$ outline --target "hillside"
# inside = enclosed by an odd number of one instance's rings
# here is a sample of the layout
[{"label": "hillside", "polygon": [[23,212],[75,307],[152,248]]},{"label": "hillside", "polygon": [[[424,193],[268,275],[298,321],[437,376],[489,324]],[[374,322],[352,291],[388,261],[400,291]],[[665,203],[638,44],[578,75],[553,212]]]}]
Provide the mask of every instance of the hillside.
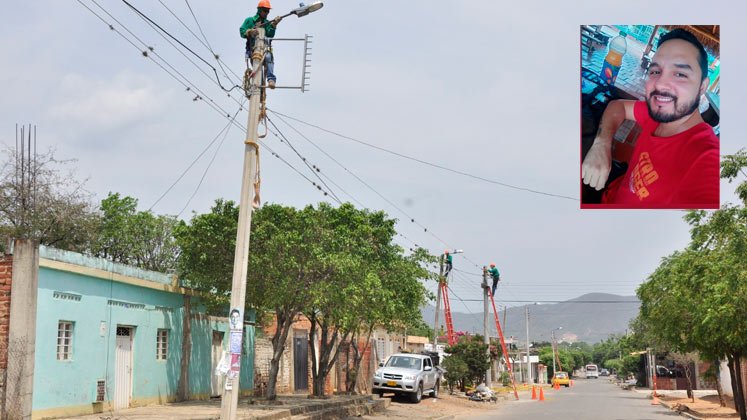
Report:
[{"label": "hillside", "polygon": [[[506,316],[506,325],[503,331],[507,338],[512,336],[523,341],[526,337],[525,307],[529,309],[529,333],[531,341],[549,341],[551,331],[558,327],[564,327],[555,333],[557,338],[571,342],[582,341],[593,343],[606,339],[609,335],[625,333],[629,322],[638,314],[639,304],[635,296],[623,296],[600,293],[589,293],[564,302],[552,304],[533,304],[508,308]],[[459,312],[452,312],[455,330],[473,332],[483,334],[483,312],[471,314]],[[428,325],[433,325],[435,307],[426,305],[421,311],[423,318]],[[497,336],[491,312],[490,317],[490,336]],[[443,313],[439,316],[439,323],[444,326]],[[500,319],[503,324],[503,311],[499,309]]]}]

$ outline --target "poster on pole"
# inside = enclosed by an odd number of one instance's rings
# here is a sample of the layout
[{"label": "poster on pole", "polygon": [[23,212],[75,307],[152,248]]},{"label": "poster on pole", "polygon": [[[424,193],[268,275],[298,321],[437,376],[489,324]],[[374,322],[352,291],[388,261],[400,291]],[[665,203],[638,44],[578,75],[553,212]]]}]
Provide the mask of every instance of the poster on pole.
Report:
[{"label": "poster on pole", "polygon": [[242,339],[243,335],[241,330],[230,330],[229,349],[231,354],[240,354],[242,349]]},{"label": "poster on pole", "polygon": [[231,330],[242,330],[243,324],[243,316],[242,312],[239,308],[235,308],[230,311],[229,318],[229,325]]}]

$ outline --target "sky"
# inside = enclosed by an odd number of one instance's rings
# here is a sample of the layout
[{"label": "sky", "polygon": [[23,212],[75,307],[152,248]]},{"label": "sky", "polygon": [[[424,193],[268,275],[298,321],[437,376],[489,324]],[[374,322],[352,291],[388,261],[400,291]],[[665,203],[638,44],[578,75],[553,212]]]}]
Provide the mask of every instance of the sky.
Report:
[{"label": "sky", "polygon": [[[687,245],[690,234],[679,210],[580,210],[578,201],[509,188],[409,160],[359,143],[363,142],[437,165],[510,185],[573,198],[579,195],[579,24],[720,24],[722,37],[721,151],[725,155],[745,146],[744,128],[735,126],[744,109],[736,100],[747,96],[745,83],[732,83],[731,70],[746,67],[741,43],[747,36],[742,3],[729,3],[729,11],[697,1],[564,2],[527,0],[520,4],[492,1],[327,1],[322,9],[303,18],[287,17],[278,27],[276,38],[312,37],[309,90],[279,89],[269,92],[267,102],[273,124],[261,145],[262,201],[299,207],[331,200],[309,182],[314,178],[296,153],[280,141],[281,133],[309,163],[317,166],[338,198],[374,210],[383,210],[399,221],[397,242],[407,249],[417,244],[438,255],[446,249],[459,249],[451,282],[453,311],[481,312],[481,266],[495,262],[503,280],[495,298],[499,306],[569,299],[592,292],[632,295],[664,256]],[[229,96],[217,86],[211,66],[216,67],[222,83],[230,87],[245,70],[243,44],[238,28],[246,17],[255,14],[255,1],[127,0],[210,64],[182,48],[175,48],[122,1],[111,0],[8,2],[0,18],[0,88],[0,144],[14,146],[16,124],[36,124],[38,150],[53,148],[58,159],[76,159],[77,174],[97,201],[113,191],[139,199],[139,209],[188,218],[208,211],[216,198],[239,200],[244,132],[229,121],[244,100],[236,89]],[[278,86],[300,86],[303,41],[274,41]],[[299,3],[274,0],[270,17],[289,12]],[[721,202],[737,202],[733,185],[722,183]],[[243,109],[234,121],[245,128],[248,113]],[[208,46],[218,55],[231,80],[226,78]],[[199,155],[197,161],[173,188],[169,188]],[[147,59],[141,41],[154,49]],[[129,41],[109,29],[109,23]]]}]

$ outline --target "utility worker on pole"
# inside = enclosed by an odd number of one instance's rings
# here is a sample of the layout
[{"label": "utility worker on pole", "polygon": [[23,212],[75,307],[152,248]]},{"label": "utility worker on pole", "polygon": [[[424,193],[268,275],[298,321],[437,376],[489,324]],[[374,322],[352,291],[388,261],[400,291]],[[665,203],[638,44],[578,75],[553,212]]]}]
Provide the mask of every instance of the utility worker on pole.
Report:
[{"label": "utility worker on pole", "polygon": [[449,274],[453,266],[453,258],[450,254],[449,250],[445,250],[444,253],[446,265],[446,269],[444,273],[444,278],[448,277]]},{"label": "utility worker on pole", "polygon": [[257,27],[263,27],[265,30],[265,36],[268,47],[265,53],[263,63],[265,70],[268,88],[274,89],[276,84],[276,77],[274,73],[274,60],[271,45],[271,39],[275,34],[275,30],[282,17],[277,17],[271,21],[266,20],[271,9],[270,0],[260,0],[257,6],[257,12],[254,16],[246,18],[240,28],[240,36],[246,39],[246,58],[248,63],[251,63],[255,40],[257,33]]},{"label": "utility worker on pole", "polygon": [[497,285],[500,280],[500,275],[498,270],[496,267],[495,263],[491,263],[490,266],[491,268],[487,270],[493,280],[491,292],[491,295],[494,296]]}]

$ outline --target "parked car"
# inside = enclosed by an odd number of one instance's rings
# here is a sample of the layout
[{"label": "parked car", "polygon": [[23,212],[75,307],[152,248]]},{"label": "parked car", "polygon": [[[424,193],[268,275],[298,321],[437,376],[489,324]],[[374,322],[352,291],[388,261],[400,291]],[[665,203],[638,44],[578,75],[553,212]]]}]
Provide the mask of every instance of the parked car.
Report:
[{"label": "parked car", "polygon": [[610,373],[606,368],[605,370],[604,368],[600,370],[599,375],[602,376],[609,376],[610,374]]},{"label": "parked car", "polygon": [[379,369],[374,373],[373,380],[372,392],[381,396],[386,392],[392,392],[398,395],[408,395],[412,402],[419,403],[424,393],[430,394],[434,398],[438,396],[441,377],[441,370],[434,366],[431,357],[427,355],[399,353],[390,356],[385,363],[381,363]]},{"label": "parked car", "polygon": [[558,371],[560,372],[555,372],[553,379],[553,384],[556,384],[568,387],[570,386],[570,378],[567,372],[562,372]]}]

